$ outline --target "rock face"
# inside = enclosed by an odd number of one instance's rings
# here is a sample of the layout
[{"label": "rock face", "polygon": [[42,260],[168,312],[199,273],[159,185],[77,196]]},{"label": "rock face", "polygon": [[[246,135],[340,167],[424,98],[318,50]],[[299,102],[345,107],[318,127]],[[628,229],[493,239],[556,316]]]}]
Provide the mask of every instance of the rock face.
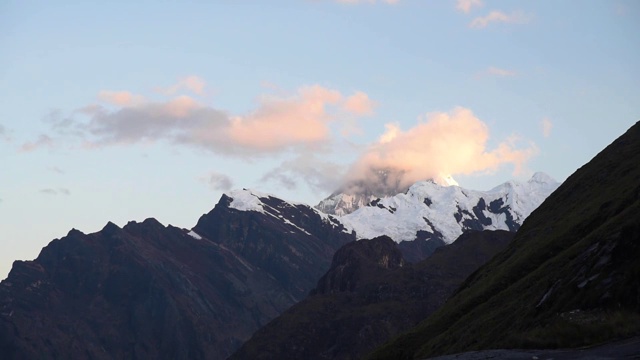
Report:
[{"label": "rock face", "polygon": [[510,246],[468,278],[441,309],[409,332],[378,350],[372,357],[378,359],[419,358],[474,350],[508,348],[565,348],[597,344],[610,340],[640,334],[640,211],[640,123],[636,123],[628,131],[573,174],[524,222]]},{"label": "rock face", "polygon": [[463,235],[451,245],[438,248],[432,256],[416,264],[410,264],[403,259],[397,245],[388,237],[382,237],[350,243],[341,248],[334,256],[331,267],[308,297],[288,310],[257,332],[231,359],[358,359],[393,337],[411,327],[441,306],[463,280],[496,253],[506,247],[514,234],[506,231],[472,231]]},{"label": "rock face", "polygon": [[234,199],[224,195],[214,209],[202,217],[192,231],[162,225],[152,218],[140,223],[131,222],[122,228],[110,223],[97,233],[87,235],[73,229],[65,238],[52,241],[34,261],[16,261],[8,277],[0,283],[0,352],[2,359],[92,358],[97,359],[132,358],[225,359],[259,328],[308,294],[318,279],[329,267],[332,255],[341,246],[353,240],[353,236],[329,217],[303,205],[292,205],[272,197],[266,197],[261,201],[271,205],[270,212],[242,211],[233,207]]}]

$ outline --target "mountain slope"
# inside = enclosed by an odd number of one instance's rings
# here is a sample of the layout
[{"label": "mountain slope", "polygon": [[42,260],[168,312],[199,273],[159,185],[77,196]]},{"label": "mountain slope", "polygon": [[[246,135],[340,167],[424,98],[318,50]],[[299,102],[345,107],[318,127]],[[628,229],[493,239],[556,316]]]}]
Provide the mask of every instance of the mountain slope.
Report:
[{"label": "mountain slope", "polygon": [[640,123],[636,123],[624,134],[566,180],[524,223],[510,246],[471,276],[442,308],[414,329],[386,345],[371,356],[375,359],[415,358],[480,349],[524,347],[569,347],[586,345],[640,333],[640,190]]},{"label": "mountain slope", "polygon": [[[140,223],[131,222],[122,229],[110,223],[99,232],[87,235],[73,229],[65,238],[52,241],[34,261],[16,261],[8,277],[0,283],[0,353],[3,359],[93,358],[98,359],[129,358],[225,359],[257,329],[306,296],[317,280],[329,267],[332,254],[342,245],[355,239],[329,217],[307,206],[289,204],[273,197],[256,195],[248,191],[237,191],[223,197],[211,212],[203,216],[192,231],[162,225],[152,218]],[[237,209],[238,205],[252,199],[271,204],[269,211],[250,211]]]},{"label": "mountain slope", "polygon": [[358,359],[385,341],[416,324],[420,320],[436,310],[466,277],[508,244],[514,234],[506,231],[486,232],[470,231],[450,245],[437,249],[433,255],[420,263],[413,265],[405,262],[395,244],[390,238],[384,236],[370,240],[363,240],[347,244],[335,253],[330,270],[319,280],[311,295],[256,332],[231,359]]}]

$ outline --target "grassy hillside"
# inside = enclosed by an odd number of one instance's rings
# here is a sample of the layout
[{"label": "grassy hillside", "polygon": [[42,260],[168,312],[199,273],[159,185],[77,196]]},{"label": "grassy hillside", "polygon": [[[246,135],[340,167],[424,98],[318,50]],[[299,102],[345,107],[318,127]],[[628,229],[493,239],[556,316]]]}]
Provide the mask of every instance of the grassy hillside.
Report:
[{"label": "grassy hillside", "polygon": [[640,123],[637,123],[587,164],[579,169],[526,220],[509,247],[467,279],[452,298],[438,311],[415,328],[386,345],[370,357],[376,359],[408,359],[480,349],[527,347],[546,348],[582,346],[640,333]]}]

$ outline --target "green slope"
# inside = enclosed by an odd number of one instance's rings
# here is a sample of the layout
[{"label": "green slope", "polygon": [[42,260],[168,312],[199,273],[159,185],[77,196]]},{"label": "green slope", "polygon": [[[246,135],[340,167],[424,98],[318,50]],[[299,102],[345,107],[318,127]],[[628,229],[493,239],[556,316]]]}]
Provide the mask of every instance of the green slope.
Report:
[{"label": "green slope", "polygon": [[633,127],[571,176],[526,220],[509,247],[467,279],[452,298],[438,311],[415,328],[379,349],[370,357],[376,359],[409,359],[481,349],[527,347],[546,348],[583,346],[640,333],[640,122]]}]

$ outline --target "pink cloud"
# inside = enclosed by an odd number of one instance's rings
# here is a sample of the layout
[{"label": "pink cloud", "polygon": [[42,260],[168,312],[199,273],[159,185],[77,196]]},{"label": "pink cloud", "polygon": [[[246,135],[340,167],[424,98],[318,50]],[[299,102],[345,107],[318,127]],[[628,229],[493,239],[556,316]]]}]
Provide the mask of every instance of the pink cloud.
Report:
[{"label": "pink cloud", "polygon": [[284,99],[272,97],[263,98],[259,108],[249,115],[232,117],[230,126],[227,130],[228,135],[237,143],[243,146],[255,147],[272,150],[292,145],[309,144],[328,140],[329,136],[328,122],[331,118],[326,109],[330,105],[334,105],[342,101],[342,95],[337,91],[324,88],[317,85],[300,89],[296,96]]},{"label": "pink cloud", "polygon": [[19,150],[21,152],[30,152],[40,148],[45,147],[52,148],[54,145],[54,141],[50,136],[42,134],[38,138],[38,139],[32,142],[27,142],[22,145]]},{"label": "pink cloud", "polygon": [[489,131],[486,125],[468,109],[459,107],[447,113],[443,112],[430,113],[411,129],[404,131],[396,124],[387,124],[386,131],[376,143],[372,144],[352,167],[347,181],[367,180],[374,177],[373,172],[383,169],[393,169],[402,175],[400,187],[409,185],[417,181],[440,176],[496,171],[500,166],[508,164],[515,166],[515,172],[519,172],[529,158],[537,153],[537,148],[532,144],[525,148],[516,148],[515,139],[509,139],[501,143],[493,150],[488,149]]},{"label": "pink cloud", "polygon": [[192,75],[178,79],[178,82],[166,88],[160,88],[159,91],[160,92],[167,95],[173,95],[182,91],[186,90],[194,94],[199,95],[204,95],[205,93],[206,82],[202,78]]},{"label": "pink cloud", "polygon": [[165,113],[173,117],[178,118],[183,118],[188,116],[196,110],[202,106],[196,101],[192,98],[188,96],[182,95],[170,100],[162,105],[160,111]]},{"label": "pink cloud", "polygon": [[348,112],[358,116],[373,115],[374,102],[368,97],[368,95],[358,90],[354,95],[350,96],[345,100],[343,105],[343,109]]},{"label": "pink cloud", "polygon": [[465,13],[469,13],[474,7],[481,7],[484,5],[482,0],[457,0],[456,4],[456,8],[460,11]]},{"label": "pink cloud", "polygon": [[[113,145],[126,145],[138,143],[151,143],[162,140],[205,148],[217,153],[246,156],[259,156],[268,153],[322,146],[332,140],[330,122],[340,122],[339,127],[348,124],[355,128],[357,117],[372,113],[372,102],[364,92],[357,92],[345,97],[339,91],[316,85],[301,88],[289,96],[266,95],[259,98],[257,107],[247,114],[235,115],[208,106],[189,96],[182,95],[163,101],[138,101],[139,97],[127,92],[101,92],[99,97],[120,108],[113,109],[99,105],[85,106],[73,112],[71,116],[55,123],[64,122],[64,130],[81,138],[85,149]],[[24,144],[24,152],[47,144],[41,139],[38,143]]]},{"label": "pink cloud", "polygon": [[531,20],[531,16],[527,15],[520,11],[516,11],[508,14],[501,11],[495,10],[483,17],[478,17],[474,19],[470,22],[469,27],[479,29],[484,28],[490,24],[494,22],[498,22],[514,24],[523,24],[528,22]]},{"label": "pink cloud", "polygon": [[493,67],[489,67],[485,72],[486,74],[501,77],[511,77],[517,75],[516,71],[501,68]]},{"label": "pink cloud", "polygon": [[100,100],[113,105],[125,107],[126,106],[135,106],[143,103],[145,100],[143,96],[133,94],[127,91],[105,91],[99,91],[98,97]]}]

